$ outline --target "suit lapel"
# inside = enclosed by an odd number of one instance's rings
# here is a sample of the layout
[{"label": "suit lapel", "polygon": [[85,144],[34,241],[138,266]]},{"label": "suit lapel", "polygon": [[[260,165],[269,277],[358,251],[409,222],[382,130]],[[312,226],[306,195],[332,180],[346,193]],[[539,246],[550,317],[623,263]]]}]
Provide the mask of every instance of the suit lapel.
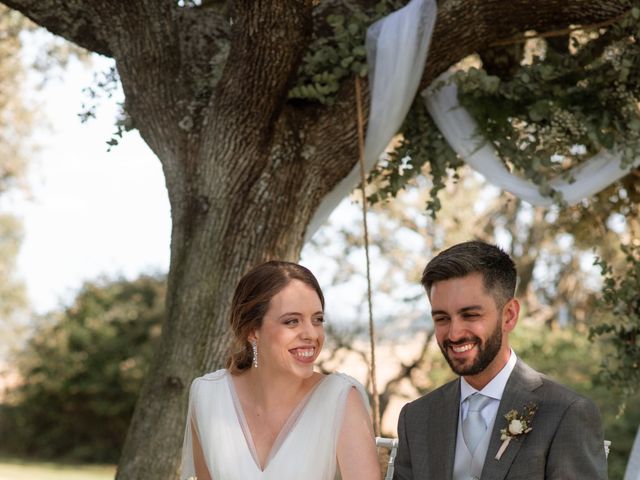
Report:
[{"label": "suit lapel", "polygon": [[452,479],[459,411],[460,397],[459,379],[444,386],[432,404],[433,411],[429,413],[432,418],[425,432],[427,437],[428,453],[425,457],[429,463],[424,471],[429,472],[429,478],[448,480]]},{"label": "suit lapel", "polygon": [[535,403],[540,405],[540,399],[534,392],[542,383],[539,374],[522,362],[518,360],[507,382],[498,410],[485,460],[481,477],[483,479],[500,480],[504,479],[523,442],[523,438],[512,439],[499,461],[495,459],[496,454],[502,443],[500,439],[500,430],[506,427],[506,420],[503,416],[511,410],[516,410],[521,414],[526,403]]}]

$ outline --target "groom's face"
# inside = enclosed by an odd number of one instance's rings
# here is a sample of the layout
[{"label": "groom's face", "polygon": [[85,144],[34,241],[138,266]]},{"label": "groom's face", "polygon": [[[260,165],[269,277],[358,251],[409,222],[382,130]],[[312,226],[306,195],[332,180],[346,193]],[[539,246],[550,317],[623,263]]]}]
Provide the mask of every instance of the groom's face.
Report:
[{"label": "groom's face", "polygon": [[482,275],[478,273],[438,282],[433,285],[430,292],[430,298],[437,342],[445,358],[454,372],[465,377],[481,376],[491,372],[498,356],[502,357],[510,351],[506,341],[503,341],[503,332],[502,311],[491,294],[485,290]]}]

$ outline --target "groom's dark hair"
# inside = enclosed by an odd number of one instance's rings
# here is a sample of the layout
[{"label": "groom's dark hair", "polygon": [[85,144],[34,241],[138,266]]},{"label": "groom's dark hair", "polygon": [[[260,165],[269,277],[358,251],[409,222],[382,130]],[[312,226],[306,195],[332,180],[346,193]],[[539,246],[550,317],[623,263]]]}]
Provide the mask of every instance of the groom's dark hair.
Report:
[{"label": "groom's dark hair", "polygon": [[470,274],[478,273],[482,275],[485,290],[494,297],[497,306],[501,308],[509,299],[514,298],[517,278],[517,272],[513,260],[499,247],[479,241],[467,241],[453,246],[441,252],[428,263],[423,273],[421,281],[429,297],[433,285],[437,282],[450,279],[464,277]]}]

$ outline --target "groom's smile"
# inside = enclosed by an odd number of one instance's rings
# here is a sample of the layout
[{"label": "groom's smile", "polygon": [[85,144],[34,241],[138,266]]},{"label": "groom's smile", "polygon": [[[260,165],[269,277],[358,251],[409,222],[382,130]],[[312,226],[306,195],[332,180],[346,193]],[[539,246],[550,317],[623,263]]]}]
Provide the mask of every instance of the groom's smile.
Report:
[{"label": "groom's smile", "polygon": [[456,345],[451,345],[450,348],[456,353],[462,353],[470,350],[475,347],[475,343],[466,343],[460,346]]}]

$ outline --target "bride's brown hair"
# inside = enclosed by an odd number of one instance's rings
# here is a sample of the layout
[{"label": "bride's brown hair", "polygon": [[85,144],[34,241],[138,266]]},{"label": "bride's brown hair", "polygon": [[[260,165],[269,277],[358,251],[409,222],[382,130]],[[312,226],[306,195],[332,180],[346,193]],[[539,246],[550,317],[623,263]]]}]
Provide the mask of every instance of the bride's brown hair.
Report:
[{"label": "bride's brown hair", "polygon": [[316,278],[308,269],[295,263],[280,261],[270,261],[255,267],[243,276],[236,287],[231,305],[230,322],[233,338],[226,366],[230,373],[239,373],[251,367],[252,363],[252,350],[247,337],[251,331],[259,328],[268,309],[271,299],[293,280],[298,280],[313,288],[318,295],[324,311],[324,297]]}]

